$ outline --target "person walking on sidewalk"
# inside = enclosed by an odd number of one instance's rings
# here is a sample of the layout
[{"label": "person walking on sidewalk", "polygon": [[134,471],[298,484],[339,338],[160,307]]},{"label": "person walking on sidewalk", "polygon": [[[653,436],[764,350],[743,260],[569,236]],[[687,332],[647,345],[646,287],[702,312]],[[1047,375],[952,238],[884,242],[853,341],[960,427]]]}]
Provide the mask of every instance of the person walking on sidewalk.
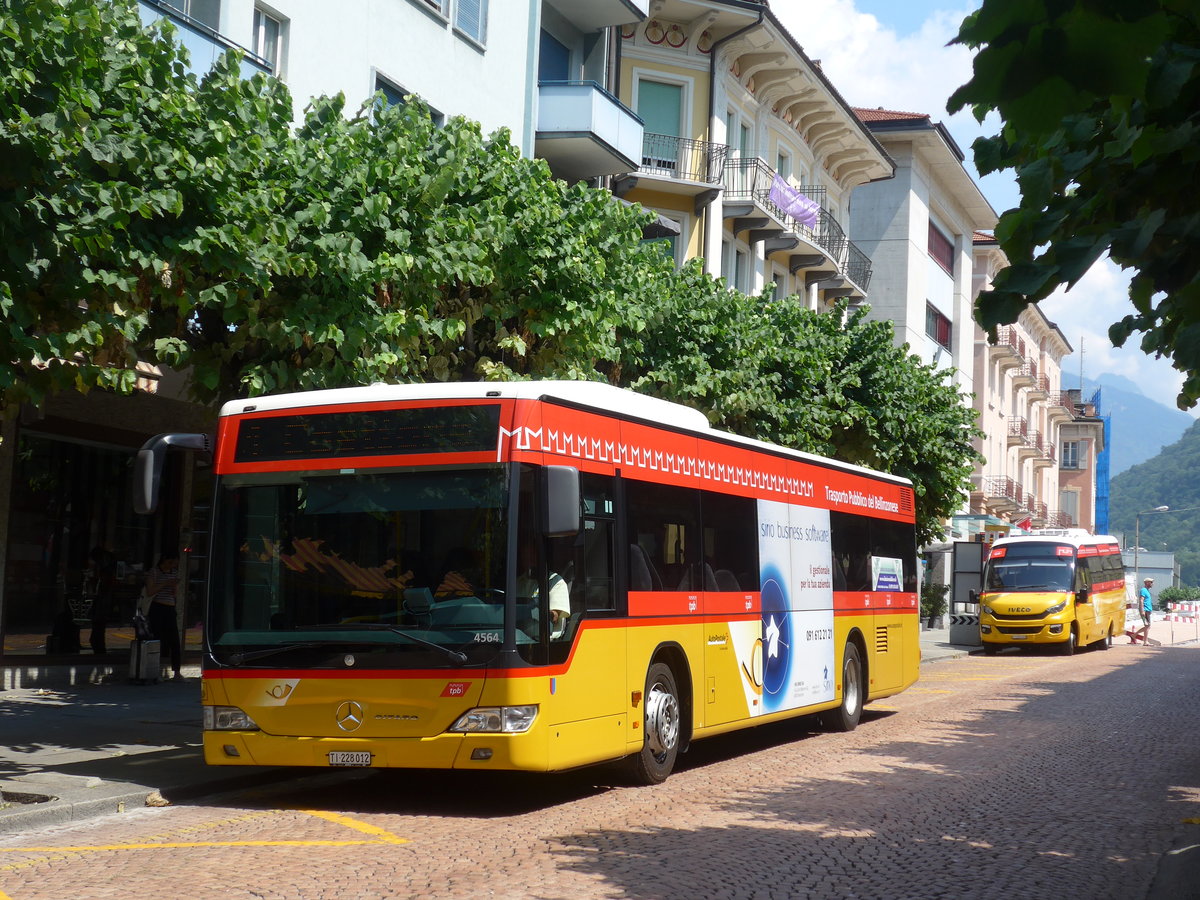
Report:
[{"label": "person walking on sidewalk", "polygon": [[1143,624],[1133,642],[1137,643],[1137,636],[1140,636],[1143,645],[1148,645],[1149,632],[1153,607],[1153,601],[1150,589],[1153,584],[1153,578],[1147,577],[1139,593],[1142,620]]},{"label": "person walking on sidewalk", "polygon": [[177,622],[176,605],[179,576],[177,557],[163,557],[147,575],[146,592],[150,599],[147,617],[150,630],[156,639],[160,641],[163,654],[169,653],[174,680],[183,680],[181,669],[182,655]]}]

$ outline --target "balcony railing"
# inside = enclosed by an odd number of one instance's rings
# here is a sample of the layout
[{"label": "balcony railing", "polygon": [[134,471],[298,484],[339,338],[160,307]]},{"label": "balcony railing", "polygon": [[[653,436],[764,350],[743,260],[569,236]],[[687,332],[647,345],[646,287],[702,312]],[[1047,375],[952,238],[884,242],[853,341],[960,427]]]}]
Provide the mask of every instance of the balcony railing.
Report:
[{"label": "balcony railing", "polygon": [[727,158],[730,149],[727,145],[675,136],[652,133],[644,133],[640,172],[677,179],[712,184],[721,184]]},{"label": "balcony railing", "polygon": [[1011,326],[1005,326],[997,329],[997,341],[995,346],[1000,347],[1006,347],[1016,352],[1018,356],[1024,357],[1025,353],[1024,340],[1020,338],[1015,328]]},{"label": "balcony railing", "polygon": [[[811,243],[825,251],[830,258],[842,265],[847,243],[846,235],[840,225],[823,205],[818,211],[816,224],[811,227],[799,222],[769,198],[776,171],[759,158],[730,160],[726,165],[726,185],[725,196],[727,200],[749,200],[765,211],[788,231],[796,232]],[[819,203],[825,198],[823,192],[814,197],[815,190],[808,186],[801,186],[797,189],[812,201]]]},{"label": "balcony railing", "polygon": [[983,479],[983,492],[986,498],[994,502],[997,499],[1007,499],[1019,506],[1023,501],[1023,492],[1020,485],[1009,476],[991,476]]},{"label": "balcony railing", "polygon": [[852,241],[847,241],[847,254],[845,268],[847,276],[859,287],[865,292],[869,285],[872,273],[872,267],[871,260]]},{"label": "balcony railing", "polygon": [[1010,438],[1020,438],[1022,443],[1027,439],[1029,432],[1028,420],[1024,417],[1015,417],[1008,417],[1007,424],[1007,432]]}]

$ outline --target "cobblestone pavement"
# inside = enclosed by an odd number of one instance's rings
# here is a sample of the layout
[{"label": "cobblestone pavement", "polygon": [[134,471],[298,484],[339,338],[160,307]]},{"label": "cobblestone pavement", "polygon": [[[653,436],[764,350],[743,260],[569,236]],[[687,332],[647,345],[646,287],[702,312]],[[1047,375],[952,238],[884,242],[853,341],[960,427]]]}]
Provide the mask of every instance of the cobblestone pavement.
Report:
[{"label": "cobblestone pavement", "polygon": [[559,776],[464,777],[453,773],[319,772],[270,791],[232,795],[198,804],[142,810],[0,839],[0,900],[140,898],[569,898],[1053,898],[1145,898],[1164,852],[1184,839],[1199,842],[1200,803],[1200,653],[1196,647],[1147,648],[1124,646],[1069,658],[1010,654],[961,658],[925,666],[917,687],[872,707],[854,734],[822,734],[807,720],[697,743],[668,782],[653,788],[617,787],[607,773],[591,770]]}]

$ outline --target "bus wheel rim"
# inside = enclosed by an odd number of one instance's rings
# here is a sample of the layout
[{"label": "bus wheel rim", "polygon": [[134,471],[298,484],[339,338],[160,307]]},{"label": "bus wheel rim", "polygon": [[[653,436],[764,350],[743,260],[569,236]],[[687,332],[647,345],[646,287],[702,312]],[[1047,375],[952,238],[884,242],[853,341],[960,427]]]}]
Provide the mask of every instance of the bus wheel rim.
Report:
[{"label": "bus wheel rim", "polygon": [[857,710],[860,703],[860,684],[858,667],[847,661],[844,674],[844,707],[852,716]]},{"label": "bus wheel rim", "polygon": [[670,692],[657,683],[651,690],[646,707],[646,739],[651,752],[658,756],[665,754],[675,746],[678,739],[679,729],[679,706],[677,698]]}]

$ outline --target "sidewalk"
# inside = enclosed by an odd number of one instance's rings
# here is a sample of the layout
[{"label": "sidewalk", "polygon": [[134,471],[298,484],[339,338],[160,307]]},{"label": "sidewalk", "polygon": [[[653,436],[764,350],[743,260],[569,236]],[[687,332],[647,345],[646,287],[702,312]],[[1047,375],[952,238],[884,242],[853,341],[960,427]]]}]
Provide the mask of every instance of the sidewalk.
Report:
[{"label": "sidewalk", "polygon": [[[8,657],[0,676],[0,834],[33,830],[48,825],[219,793],[269,781],[295,777],[294,770],[260,767],[208,767],[202,761],[198,654],[188,653],[191,662],[183,668],[187,681],[143,685],[129,684],[127,662],[116,653],[103,658]],[[922,664],[963,656],[980,649],[950,644],[948,628],[921,632]]]}]

